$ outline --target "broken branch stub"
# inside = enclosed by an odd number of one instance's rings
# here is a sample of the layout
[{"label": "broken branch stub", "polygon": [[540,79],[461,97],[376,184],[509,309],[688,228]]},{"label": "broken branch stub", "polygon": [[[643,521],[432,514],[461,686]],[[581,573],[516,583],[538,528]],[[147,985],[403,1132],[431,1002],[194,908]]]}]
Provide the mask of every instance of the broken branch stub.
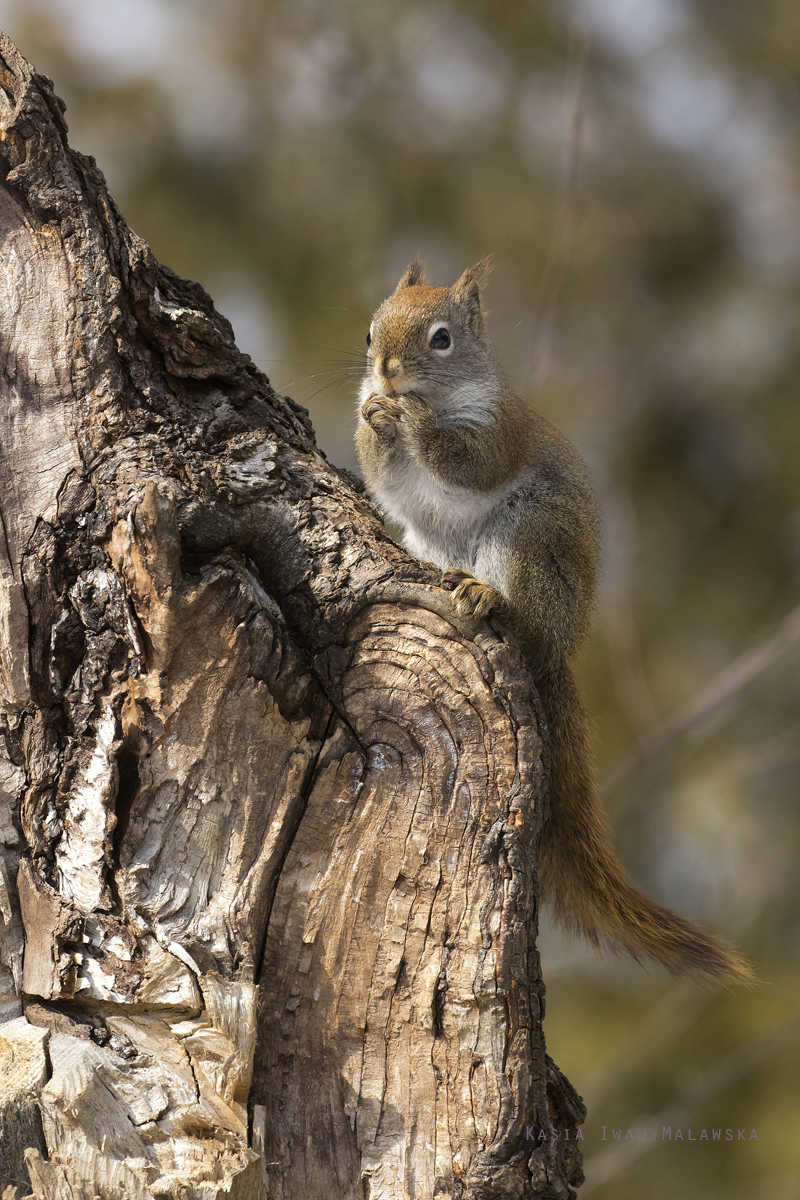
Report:
[{"label": "broken branch stub", "polygon": [[68,149],[61,103],[6,38],[0,38],[0,388],[0,1062],[0,1184],[7,1196],[136,1198],[567,1197],[581,1167],[550,1131],[582,1121],[581,1104],[543,1054],[541,981],[536,950],[535,843],[544,813],[545,781],[535,699],[516,650],[491,628],[458,618],[430,572],[393,544],[364,497],[319,454],[304,410],[278,394],[234,344],[231,328],[202,289],[161,266],[119,215],[93,162]]}]

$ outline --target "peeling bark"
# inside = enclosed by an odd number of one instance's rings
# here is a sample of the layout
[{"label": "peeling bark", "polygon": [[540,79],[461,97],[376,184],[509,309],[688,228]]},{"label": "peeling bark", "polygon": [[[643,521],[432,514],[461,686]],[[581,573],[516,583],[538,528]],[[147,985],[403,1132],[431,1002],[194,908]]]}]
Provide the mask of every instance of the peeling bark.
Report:
[{"label": "peeling bark", "polygon": [[231,329],[203,290],[160,265],[119,214],[94,163],[68,149],[61,102],[5,38],[0,38],[0,517],[0,1182],[5,1200],[32,1193],[38,1198],[280,1198],[569,1197],[581,1164],[550,1131],[582,1122],[583,1106],[544,1054],[543,987],[536,948],[535,848],[547,801],[537,702],[516,648],[497,628],[458,617],[430,571],[394,545],[359,489],[318,452],[305,412],[273,388],[234,344]]}]

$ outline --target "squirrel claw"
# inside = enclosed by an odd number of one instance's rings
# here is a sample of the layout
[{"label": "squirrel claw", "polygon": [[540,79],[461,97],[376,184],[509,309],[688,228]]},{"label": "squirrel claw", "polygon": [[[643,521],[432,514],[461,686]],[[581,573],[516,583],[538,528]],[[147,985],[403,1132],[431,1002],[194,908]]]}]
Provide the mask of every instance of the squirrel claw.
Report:
[{"label": "squirrel claw", "polygon": [[454,589],[462,580],[474,578],[466,572],[460,569],[452,568],[442,572],[441,577],[441,582],[443,587],[449,590]]}]

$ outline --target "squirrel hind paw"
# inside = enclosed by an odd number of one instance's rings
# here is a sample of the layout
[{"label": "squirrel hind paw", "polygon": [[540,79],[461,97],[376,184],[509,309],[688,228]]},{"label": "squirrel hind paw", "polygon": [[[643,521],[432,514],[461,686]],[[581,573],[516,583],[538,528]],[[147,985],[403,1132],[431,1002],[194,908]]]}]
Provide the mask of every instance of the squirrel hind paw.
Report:
[{"label": "squirrel hind paw", "polygon": [[452,602],[460,614],[483,618],[503,603],[502,597],[498,591],[490,585],[479,581],[465,572],[448,571],[443,578],[456,585],[452,595]]}]

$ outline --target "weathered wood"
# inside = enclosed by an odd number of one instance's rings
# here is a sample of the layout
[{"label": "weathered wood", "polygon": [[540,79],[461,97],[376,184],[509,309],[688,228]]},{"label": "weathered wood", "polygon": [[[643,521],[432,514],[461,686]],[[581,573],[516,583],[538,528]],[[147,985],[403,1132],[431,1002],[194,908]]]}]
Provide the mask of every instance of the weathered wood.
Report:
[{"label": "weathered wood", "polygon": [[516,649],[495,629],[459,618],[432,573],[393,544],[361,493],[317,451],[306,415],[237,352],[230,327],[202,290],[161,266],[119,215],[93,162],[69,150],[61,107],[50,84],[0,39],[0,515],[0,1062],[0,1183],[9,1196],[239,1198],[566,1197],[581,1168],[550,1131],[582,1120],[579,1101],[545,1057],[536,934],[535,843],[546,809],[545,773],[535,698]]}]

